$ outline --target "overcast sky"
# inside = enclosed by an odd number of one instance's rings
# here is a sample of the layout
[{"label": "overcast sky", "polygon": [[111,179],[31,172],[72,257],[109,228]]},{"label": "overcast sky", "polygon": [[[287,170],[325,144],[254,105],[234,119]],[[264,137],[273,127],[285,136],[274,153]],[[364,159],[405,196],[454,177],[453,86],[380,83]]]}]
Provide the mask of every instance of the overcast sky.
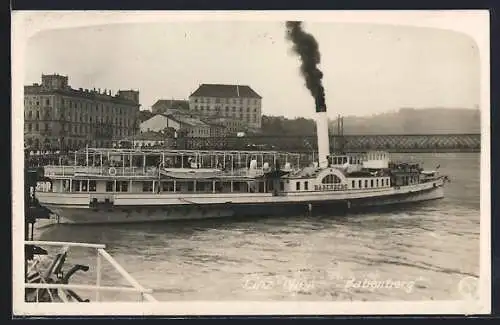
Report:
[{"label": "overcast sky", "polygon": [[[114,93],[119,89],[139,89],[142,109],[148,109],[158,99],[185,99],[202,83],[220,83],[249,85],[263,97],[263,113],[270,115],[300,116],[311,117],[314,113],[314,101],[305,86],[299,71],[300,60],[290,51],[291,45],[285,38],[285,22],[182,22],[147,24],[128,24],[43,31],[28,41],[25,84],[40,82],[41,74],[57,73],[69,76],[69,83],[74,88],[106,88]],[[476,108],[479,103],[479,53],[475,42],[467,36],[451,31],[425,28],[377,25],[304,22],[304,29],[313,34],[319,43],[328,114],[332,117],[338,115],[370,115],[408,107],[421,108],[425,107]]]}]

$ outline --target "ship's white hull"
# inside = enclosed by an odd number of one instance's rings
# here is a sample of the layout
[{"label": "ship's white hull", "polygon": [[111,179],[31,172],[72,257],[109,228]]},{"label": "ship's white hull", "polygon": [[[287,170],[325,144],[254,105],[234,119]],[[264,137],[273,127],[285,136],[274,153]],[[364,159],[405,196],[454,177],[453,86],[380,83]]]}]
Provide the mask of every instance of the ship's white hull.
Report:
[{"label": "ship's white hull", "polygon": [[437,187],[430,190],[409,193],[405,195],[401,196],[390,196],[382,198],[374,199],[369,199],[365,200],[361,199],[353,201],[350,208],[357,208],[379,206],[384,206],[396,204],[413,203],[438,199],[444,198],[444,192],[443,187]]},{"label": "ship's white hull", "polygon": [[204,209],[196,207],[191,208],[185,207],[176,208],[168,207],[159,208],[146,206],[138,208],[113,208],[109,210],[97,210],[86,208],[48,207],[55,213],[56,217],[52,219],[52,223],[71,224],[88,224],[111,223],[134,223],[163,221],[204,219],[215,218],[230,217],[234,215],[233,211],[228,209],[214,208],[206,208]]},{"label": "ship's white hull", "polygon": [[149,198],[133,200],[127,204],[93,207],[86,204],[75,205],[42,203],[53,212],[56,216],[45,222],[54,223],[88,224],[111,223],[132,223],[177,220],[186,220],[254,216],[296,215],[309,212],[322,211],[330,215],[345,213],[350,210],[354,210],[377,206],[411,203],[443,198],[444,194],[442,183],[434,185],[415,187],[381,192],[377,195],[336,195],[332,194],[326,198],[317,193],[310,196],[291,197],[283,196],[247,196],[233,197],[229,200],[213,201],[204,203],[201,198],[188,200],[176,201],[172,198],[166,199],[158,195],[156,200]]}]

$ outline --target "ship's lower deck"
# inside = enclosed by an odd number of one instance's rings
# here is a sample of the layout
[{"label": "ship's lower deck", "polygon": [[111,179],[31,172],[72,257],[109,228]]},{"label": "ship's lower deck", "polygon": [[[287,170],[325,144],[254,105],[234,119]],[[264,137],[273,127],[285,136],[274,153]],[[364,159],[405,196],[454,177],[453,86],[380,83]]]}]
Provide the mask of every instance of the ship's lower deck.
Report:
[{"label": "ship's lower deck", "polygon": [[430,186],[416,191],[408,190],[390,194],[382,194],[377,196],[344,198],[336,197],[329,199],[311,197],[307,200],[296,201],[288,200],[278,200],[270,201],[255,199],[250,201],[242,202],[237,201],[207,204],[198,204],[194,202],[184,202],[176,204],[157,204],[153,202],[146,204],[132,204],[124,205],[100,204],[95,206],[83,205],[68,205],[44,203],[54,214],[49,222],[56,223],[91,224],[104,223],[130,223],[177,220],[185,220],[215,218],[266,216],[280,216],[319,212],[326,215],[335,215],[344,214],[352,210],[364,209],[377,206],[384,206],[424,201],[442,198],[444,196],[442,184],[438,186]]}]

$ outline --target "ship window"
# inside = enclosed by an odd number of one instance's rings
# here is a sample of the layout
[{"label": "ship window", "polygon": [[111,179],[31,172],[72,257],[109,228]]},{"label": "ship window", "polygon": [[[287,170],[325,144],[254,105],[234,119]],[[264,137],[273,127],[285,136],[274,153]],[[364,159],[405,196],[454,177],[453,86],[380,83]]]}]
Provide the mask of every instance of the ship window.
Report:
[{"label": "ship window", "polygon": [[263,182],[258,182],[258,192],[260,193],[264,193],[265,191],[265,183]]},{"label": "ship window", "polygon": [[360,180],[358,180],[358,188],[362,188],[362,181]]},{"label": "ship window", "polygon": [[365,180],[364,183],[364,187],[367,188],[368,186],[368,180]]},{"label": "ship window", "polygon": [[339,183],[341,182],[340,178],[335,175],[331,174],[326,176],[322,179],[322,184],[328,184]]},{"label": "ship window", "polygon": [[304,184],[304,190],[308,190],[308,181],[305,181]]},{"label": "ship window", "polygon": [[144,182],[143,183],[143,192],[152,192],[153,190],[153,186],[152,182],[148,181]]},{"label": "ship window", "polygon": [[73,191],[78,192],[80,191],[80,182],[79,180],[75,180],[74,182],[73,180]]},{"label": "ship window", "polygon": [[296,182],[296,190],[299,191],[300,191],[300,182]]},{"label": "ship window", "polygon": [[352,184],[352,188],[355,188],[355,182],[353,179]]},{"label": "ship window", "polygon": [[173,191],[174,187],[173,188],[173,183],[171,182],[162,182],[162,191],[171,192]]},{"label": "ship window", "polygon": [[379,181],[377,178],[376,182],[376,186],[379,187]]},{"label": "ship window", "polygon": [[280,184],[280,191],[284,191],[284,182],[281,181]]},{"label": "ship window", "polygon": [[67,180],[62,180],[62,187],[64,192],[68,192],[69,190],[69,181]]},{"label": "ship window", "polygon": [[[119,183],[121,183],[121,191],[124,192],[128,192],[128,183],[127,181],[123,181]],[[117,185],[117,191],[120,190],[118,189],[119,185]]]},{"label": "ship window", "polygon": [[374,182],[373,178],[370,182],[370,187],[373,187],[374,186]]},{"label": "ship window", "polygon": [[96,191],[96,181],[94,180],[90,180],[89,183],[89,191],[94,192]]},{"label": "ship window", "polygon": [[114,183],[115,182],[109,181],[107,182],[106,183],[106,192],[111,192],[113,191]]},{"label": "ship window", "polygon": [[196,184],[196,191],[199,192],[212,192],[213,190],[213,184],[212,182],[198,181]]}]

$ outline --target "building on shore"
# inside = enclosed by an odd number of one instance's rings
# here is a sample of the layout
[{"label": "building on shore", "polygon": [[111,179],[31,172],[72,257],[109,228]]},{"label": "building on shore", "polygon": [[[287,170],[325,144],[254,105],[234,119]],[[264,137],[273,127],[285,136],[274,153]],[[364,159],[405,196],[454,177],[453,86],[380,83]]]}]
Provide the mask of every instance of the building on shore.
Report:
[{"label": "building on shore", "polygon": [[173,139],[165,133],[159,132],[146,132],[131,136],[129,136],[119,141],[115,141],[113,145],[114,147],[131,148],[141,148],[162,147],[167,146]]},{"label": "building on shore", "polygon": [[246,124],[249,128],[257,129],[261,129],[262,107],[262,97],[250,87],[246,85],[205,84],[201,84],[189,97],[189,109],[192,111],[204,116],[214,116],[227,118],[241,121]]},{"label": "building on shore", "polygon": [[236,136],[240,132],[244,132],[247,130],[248,126],[243,122],[241,120],[224,117],[220,117],[214,116],[216,117],[207,117],[203,120],[208,123],[214,125],[219,125],[223,127],[223,132],[220,136]]},{"label": "building on shore", "polygon": [[188,111],[189,109],[189,101],[187,100],[179,100],[173,99],[169,100],[161,99],[156,101],[156,103],[151,106],[151,112],[154,114],[170,114],[176,111]]},{"label": "building on shore", "polygon": [[53,74],[51,75],[42,75],[42,83],[24,86],[24,116],[25,144],[29,147],[36,149],[78,149],[87,145],[97,147],[111,147],[113,139],[134,135],[138,129],[137,119],[140,106],[139,101],[139,92],[135,90],[120,90],[113,96],[110,90],[92,89],[73,89],[68,83],[68,76]]},{"label": "building on shore", "polygon": [[226,127],[219,123],[209,121],[205,121],[193,115],[182,115],[184,114],[173,115],[157,114],[140,124],[141,133],[152,132],[162,132],[170,128],[174,129],[178,135],[182,133],[185,137],[198,138],[219,137],[224,136]]},{"label": "building on shore", "polygon": [[157,114],[144,121],[140,125],[140,133],[155,132],[161,132],[166,129],[171,128],[178,132],[181,127],[181,122],[177,121],[173,116],[162,114]]}]

